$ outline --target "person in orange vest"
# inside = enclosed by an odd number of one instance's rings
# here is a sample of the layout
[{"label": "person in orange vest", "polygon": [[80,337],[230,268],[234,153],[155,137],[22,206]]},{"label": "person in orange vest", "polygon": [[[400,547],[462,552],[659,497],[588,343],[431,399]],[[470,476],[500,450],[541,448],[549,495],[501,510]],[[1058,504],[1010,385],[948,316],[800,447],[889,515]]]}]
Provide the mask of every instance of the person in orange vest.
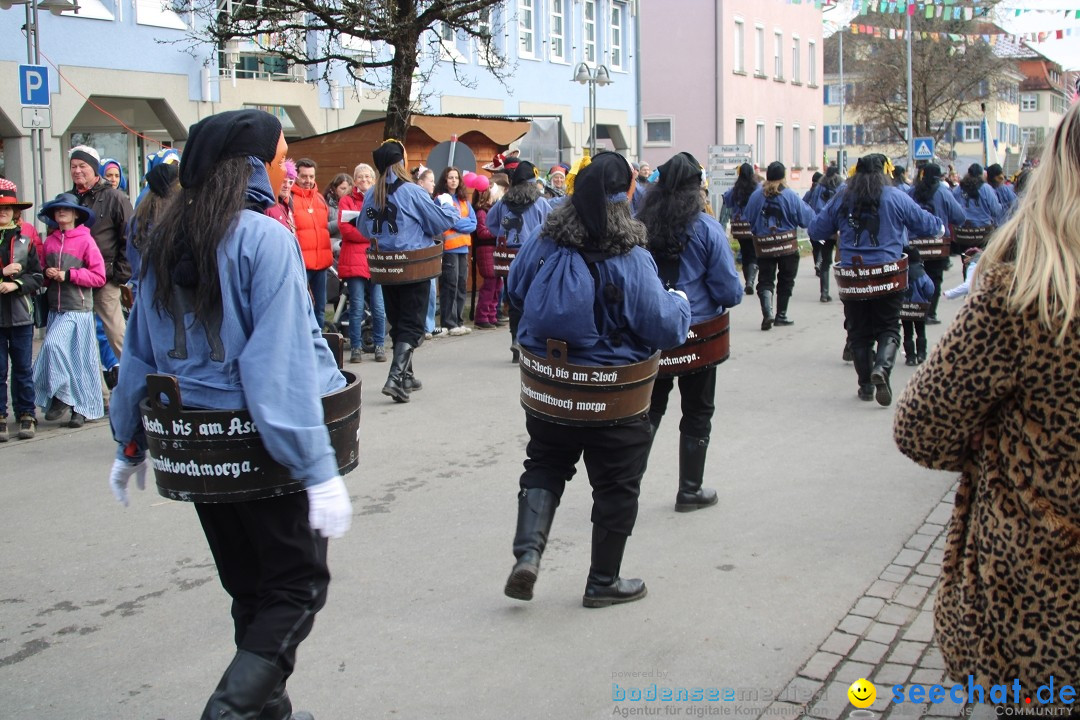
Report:
[{"label": "person in orange vest", "polygon": [[[444,252],[442,258],[442,269],[439,283],[441,324],[451,336],[465,335],[473,330],[465,326],[463,316],[465,302],[471,233],[476,229],[476,217],[463,183],[460,170],[456,167],[447,167],[441,174],[435,189],[436,196],[448,206],[452,203],[460,216],[452,228],[443,233]],[[444,196],[449,196],[450,202],[446,202]]]},{"label": "person in orange vest", "polygon": [[292,189],[295,230],[303,257],[308,281],[309,290],[312,296],[316,317],[322,324],[326,305],[326,274],[333,261],[333,254],[329,230],[329,209],[317,186],[315,161],[305,158],[296,161],[297,179]]}]

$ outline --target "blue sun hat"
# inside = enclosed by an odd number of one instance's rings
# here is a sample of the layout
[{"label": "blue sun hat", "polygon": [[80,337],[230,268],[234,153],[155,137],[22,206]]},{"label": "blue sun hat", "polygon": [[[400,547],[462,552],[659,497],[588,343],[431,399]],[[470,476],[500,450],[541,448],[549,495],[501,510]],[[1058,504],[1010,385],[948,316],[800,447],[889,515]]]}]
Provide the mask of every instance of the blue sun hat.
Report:
[{"label": "blue sun hat", "polygon": [[89,228],[96,222],[96,216],[92,210],[79,204],[77,197],[70,193],[62,193],[54,199],[44,204],[38,214],[38,218],[49,227],[54,229],[59,226],[52,216],[56,210],[65,208],[74,210],[76,214],[76,225],[84,225]]}]

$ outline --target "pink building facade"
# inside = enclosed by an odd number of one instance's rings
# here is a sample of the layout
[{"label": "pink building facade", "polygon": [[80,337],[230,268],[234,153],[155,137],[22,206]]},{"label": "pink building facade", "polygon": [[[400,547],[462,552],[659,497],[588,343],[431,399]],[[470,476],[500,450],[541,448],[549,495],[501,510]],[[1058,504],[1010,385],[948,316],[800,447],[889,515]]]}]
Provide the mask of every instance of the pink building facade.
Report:
[{"label": "pink building facade", "polygon": [[792,188],[809,188],[812,173],[823,165],[823,68],[822,12],[809,1],[791,5],[784,0],[651,0],[641,3],[641,142],[639,157],[655,167],[679,151],[689,151],[705,165],[710,145],[751,144],[752,156],[762,173],[768,164],[778,159],[788,167]]}]

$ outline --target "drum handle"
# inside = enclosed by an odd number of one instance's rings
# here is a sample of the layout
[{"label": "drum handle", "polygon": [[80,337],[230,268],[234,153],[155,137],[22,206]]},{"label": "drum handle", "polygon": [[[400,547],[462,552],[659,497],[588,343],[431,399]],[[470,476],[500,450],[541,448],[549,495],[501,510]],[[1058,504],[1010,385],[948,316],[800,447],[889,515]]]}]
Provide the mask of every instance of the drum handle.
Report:
[{"label": "drum handle", "polygon": [[[149,404],[157,412],[170,415],[179,415],[183,409],[179,385],[176,376],[164,374],[147,374],[146,382]],[[167,404],[160,401],[163,395],[167,400]]]}]

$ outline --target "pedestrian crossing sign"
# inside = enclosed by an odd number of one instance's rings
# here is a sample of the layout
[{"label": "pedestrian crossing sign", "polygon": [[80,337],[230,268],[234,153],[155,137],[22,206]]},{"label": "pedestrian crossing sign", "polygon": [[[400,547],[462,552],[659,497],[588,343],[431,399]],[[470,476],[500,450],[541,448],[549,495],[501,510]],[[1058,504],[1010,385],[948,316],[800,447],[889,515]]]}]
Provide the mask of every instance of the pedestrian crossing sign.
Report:
[{"label": "pedestrian crossing sign", "polygon": [[917,160],[931,160],[934,156],[934,139],[931,137],[916,137],[914,143],[914,148],[913,157]]}]

